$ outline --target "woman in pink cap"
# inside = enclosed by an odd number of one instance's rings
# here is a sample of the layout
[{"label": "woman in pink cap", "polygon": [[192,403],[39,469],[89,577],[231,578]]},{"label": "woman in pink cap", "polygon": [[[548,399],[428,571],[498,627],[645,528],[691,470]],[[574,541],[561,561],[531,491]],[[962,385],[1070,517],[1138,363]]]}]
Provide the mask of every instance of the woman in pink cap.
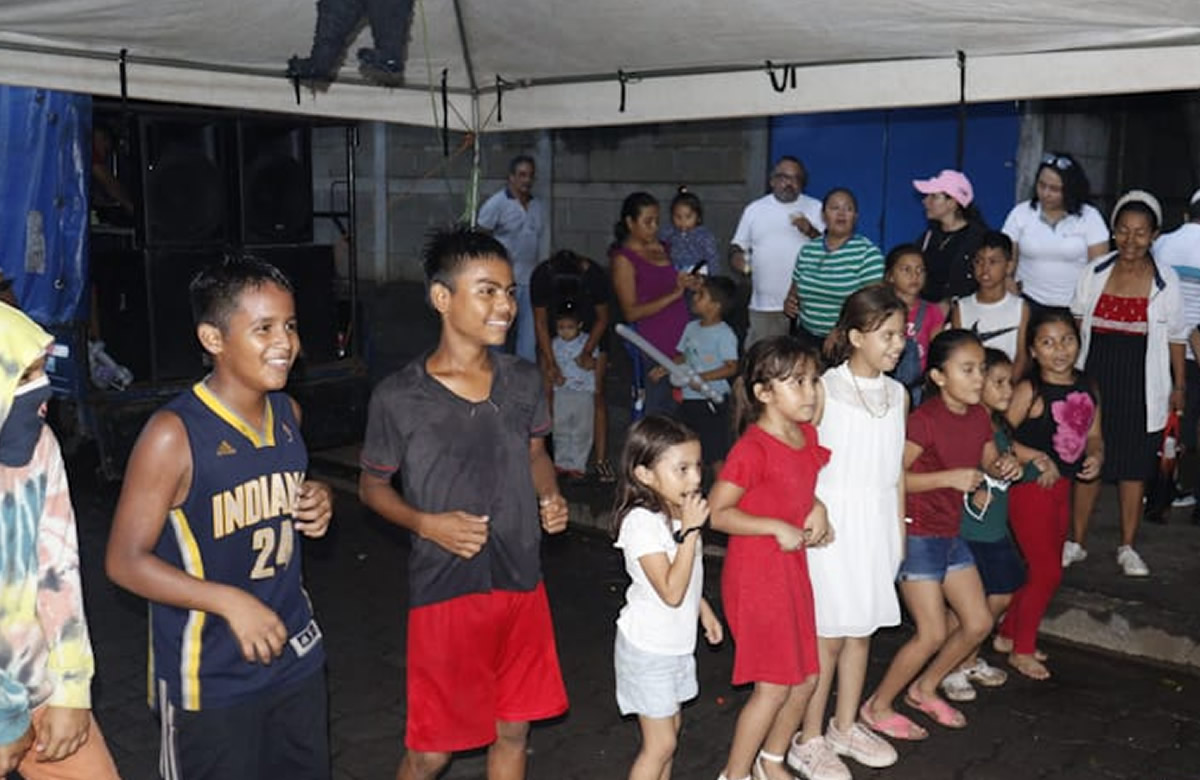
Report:
[{"label": "woman in pink cap", "polygon": [[926,277],[921,296],[927,301],[943,304],[944,313],[951,300],[971,294],[976,289],[972,273],[972,261],[987,228],[977,208],[973,205],[974,193],[970,180],[961,171],[946,169],[933,178],[913,181],[914,188],[924,196],[922,200],[929,227],[915,243],[921,248],[925,263]]}]

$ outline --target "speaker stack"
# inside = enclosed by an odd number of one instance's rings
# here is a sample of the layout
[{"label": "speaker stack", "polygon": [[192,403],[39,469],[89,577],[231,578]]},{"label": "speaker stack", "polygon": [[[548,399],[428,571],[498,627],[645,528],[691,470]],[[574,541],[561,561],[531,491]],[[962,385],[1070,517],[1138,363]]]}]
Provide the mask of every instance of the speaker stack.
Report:
[{"label": "speaker stack", "polygon": [[236,118],[214,113],[182,111],[139,114],[131,125],[135,129],[124,142],[140,173],[128,188],[141,194],[140,218],[132,241],[121,247],[93,239],[92,264],[101,329],[111,355],[131,369],[139,380],[176,381],[197,378],[205,371],[191,316],[187,284],[201,268],[220,261],[228,251],[245,251],[277,265],[294,283],[304,359],[316,363],[335,359],[336,333],[335,278],[332,246],[313,246],[311,150],[311,130],[307,125],[273,119]]}]

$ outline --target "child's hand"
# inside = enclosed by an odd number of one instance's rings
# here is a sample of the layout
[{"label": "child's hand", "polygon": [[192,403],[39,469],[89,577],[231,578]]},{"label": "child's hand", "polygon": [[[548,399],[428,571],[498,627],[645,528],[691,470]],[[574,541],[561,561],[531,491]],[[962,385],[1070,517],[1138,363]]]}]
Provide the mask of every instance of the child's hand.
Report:
[{"label": "child's hand", "polygon": [[567,503],[564,497],[558,493],[543,496],[539,498],[539,513],[543,530],[549,534],[558,534],[567,528],[569,516]]},{"label": "child's hand", "polygon": [[978,488],[972,493],[970,501],[975,510],[983,511],[988,500],[988,491],[982,488]]},{"label": "child's hand", "polygon": [[806,537],[804,530],[783,521],[777,521],[777,526],[773,534],[781,550],[785,552],[792,552],[801,549],[804,545]]},{"label": "child's hand", "polygon": [[709,516],[709,508],[708,503],[704,496],[698,492],[687,495],[682,501],[681,526],[683,531],[697,527],[703,527]]},{"label": "child's hand", "polygon": [[87,740],[90,727],[90,710],[84,709],[49,706],[37,729],[34,750],[38,753],[36,760],[40,762],[57,761],[67,758],[79,750]]},{"label": "child's hand", "polygon": [[326,534],[332,515],[333,499],[331,490],[326,483],[306,479],[300,486],[292,513],[295,523],[295,529],[309,538],[320,538]]},{"label": "child's hand", "polygon": [[1078,478],[1084,481],[1090,481],[1096,479],[1100,474],[1103,462],[1103,454],[1096,453],[1087,456],[1084,460]]},{"label": "child's hand", "polygon": [[1050,457],[1040,453],[1033,461],[1033,463],[1040,473],[1036,483],[1043,488],[1049,488],[1060,478],[1061,474],[1056,462]]},{"label": "child's hand", "polygon": [[962,468],[958,469],[948,470],[947,487],[965,493],[973,492],[984,481],[984,476],[983,472],[977,469],[969,468]]},{"label": "child's hand", "polygon": [[999,456],[991,465],[990,469],[992,476],[1007,481],[1013,481],[1019,479],[1023,471],[1023,469],[1018,459],[1010,453],[1004,453]]},{"label": "child's hand", "polygon": [[24,756],[33,744],[34,734],[31,724],[22,735],[13,742],[0,746],[0,776],[5,776],[9,773],[15,771]]},{"label": "child's hand", "polygon": [[803,533],[806,546],[815,547],[832,543],[834,539],[834,531],[828,520],[827,510],[822,501],[815,500],[813,506],[805,520]]},{"label": "child's hand", "polygon": [[656,366],[647,373],[647,378],[652,381],[657,382],[664,378],[668,373],[667,369],[661,366]]},{"label": "child's hand", "polygon": [[251,594],[238,588],[230,587],[223,605],[222,615],[229,625],[247,662],[269,664],[281,655],[288,638],[286,628],[276,613]]},{"label": "child's hand", "polygon": [[700,615],[701,625],[704,630],[705,637],[707,642],[712,645],[716,645],[722,642],[724,636],[723,625],[717,616],[710,610],[702,610]]},{"label": "child's hand", "polygon": [[470,559],[480,552],[487,540],[489,531],[488,516],[475,515],[460,511],[453,511],[423,516],[418,528],[418,535],[436,544],[451,553],[466,559]]}]

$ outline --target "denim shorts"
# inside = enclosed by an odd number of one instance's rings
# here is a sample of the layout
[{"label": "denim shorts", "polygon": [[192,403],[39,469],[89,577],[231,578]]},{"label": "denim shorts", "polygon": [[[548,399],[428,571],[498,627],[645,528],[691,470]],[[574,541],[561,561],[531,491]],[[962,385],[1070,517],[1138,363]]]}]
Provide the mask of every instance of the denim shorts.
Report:
[{"label": "denim shorts", "polygon": [[641,650],[628,641],[618,628],[614,648],[614,664],[616,676],[616,696],[621,715],[635,714],[651,718],[668,718],[679,712],[681,704],[696,697],[699,693],[694,654],[680,655],[662,655]]},{"label": "denim shorts", "polygon": [[914,535],[910,533],[906,539],[906,553],[896,579],[901,582],[931,580],[943,582],[947,573],[975,566],[975,562],[967,543],[959,537],[938,537]]},{"label": "denim shorts", "polygon": [[1006,595],[1014,593],[1024,584],[1026,576],[1024,564],[1012,540],[1007,538],[994,542],[968,541],[967,543],[977,566],[986,595]]}]

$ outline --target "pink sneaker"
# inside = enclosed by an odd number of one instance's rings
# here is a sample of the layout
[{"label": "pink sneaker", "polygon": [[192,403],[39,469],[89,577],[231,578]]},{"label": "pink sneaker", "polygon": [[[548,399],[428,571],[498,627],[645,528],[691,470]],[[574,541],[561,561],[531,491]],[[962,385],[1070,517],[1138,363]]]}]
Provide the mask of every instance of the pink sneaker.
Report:
[{"label": "pink sneaker", "polygon": [[830,746],[824,737],[817,737],[806,742],[801,742],[799,733],[793,739],[787,755],[787,764],[808,780],[852,780],[851,772]]},{"label": "pink sneaker", "polygon": [[869,729],[856,722],[844,733],[836,727],[835,719],[831,719],[827,729],[825,739],[827,743],[837,754],[850,757],[863,766],[874,768],[881,768],[893,765],[898,759],[898,753],[892,745]]}]

